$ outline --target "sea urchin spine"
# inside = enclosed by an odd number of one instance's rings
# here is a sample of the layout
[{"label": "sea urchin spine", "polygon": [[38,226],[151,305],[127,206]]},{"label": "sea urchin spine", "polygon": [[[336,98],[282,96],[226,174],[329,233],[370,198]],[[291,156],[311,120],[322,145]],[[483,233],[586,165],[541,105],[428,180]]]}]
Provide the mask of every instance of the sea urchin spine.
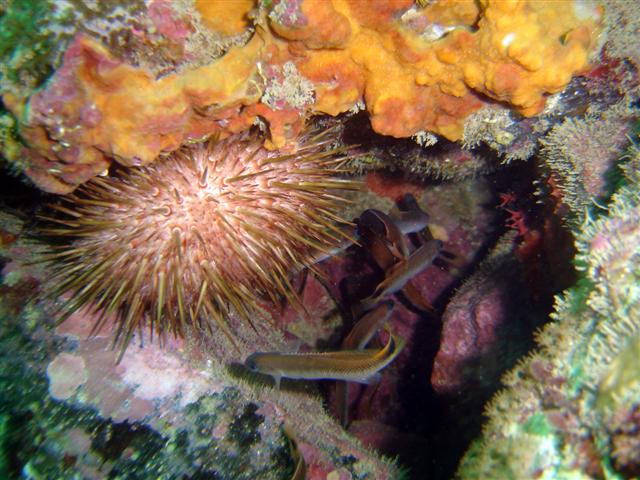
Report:
[{"label": "sea urchin spine", "polygon": [[41,259],[53,269],[51,296],[56,297],[69,291],[73,294],[63,307],[63,317],[88,304],[101,313],[93,331],[98,330],[111,314],[115,315],[117,326],[114,344],[124,350],[137,330],[145,327],[162,338],[168,332],[181,337],[188,332],[213,333],[219,328],[233,341],[226,319],[232,310],[250,323],[262,298],[269,297],[273,302],[297,300],[288,275],[309,265],[316,254],[328,251],[343,239],[342,219],[337,212],[345,200],[340,191],[359,188],[359,183],[342,177],[347,149],[330,148],[333,137],[331,130],[304,136],[295,151],[285,154],[266,150],[257,136],[247,133],[218,141],[189,146],[150,166],[127,171],[111,177],[95,179],[52,206],[56,214],[41,217],[47,224],[40,227],[38,235],[53,243]]}]

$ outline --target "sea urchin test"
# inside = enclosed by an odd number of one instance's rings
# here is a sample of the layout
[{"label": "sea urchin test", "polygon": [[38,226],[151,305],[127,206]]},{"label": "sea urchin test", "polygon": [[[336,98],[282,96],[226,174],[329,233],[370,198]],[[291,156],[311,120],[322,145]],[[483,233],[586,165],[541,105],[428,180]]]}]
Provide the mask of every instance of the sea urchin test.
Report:
[{"label": "sea urchin test", "polygon": [[233,342],[233,335],[226,320],[232,310],[250,324],[258,302],[264,300],[298,302],[288,276],[309,265],[318,252],[328,251],[343,240],[345,222],[338,213],[345,200],[339,192],[359,188],[359,183],[340,177],[344,172],[345,149],[329,149],[335,135],[330,131],[308,133],[293,151],[285,154],[266,150],[256,135],[246,133],[218,141],[189,146],[147,167],[132,169],[113,176],[93,180],[51,207],[54,213],[41,217],[44,222],[37,233],[53,244],[42,258],[54,272],[49,293],[52,298],[71,292],[63,307],[63,315],[67,315],[86,305],[101,313],[93,331],[98,330],[110,315],[115,315],[117,326],[113,344],[124,350],[136,330],[148,327],[150,334],[184,336],[189,330],[203,335],[222,330]]}]

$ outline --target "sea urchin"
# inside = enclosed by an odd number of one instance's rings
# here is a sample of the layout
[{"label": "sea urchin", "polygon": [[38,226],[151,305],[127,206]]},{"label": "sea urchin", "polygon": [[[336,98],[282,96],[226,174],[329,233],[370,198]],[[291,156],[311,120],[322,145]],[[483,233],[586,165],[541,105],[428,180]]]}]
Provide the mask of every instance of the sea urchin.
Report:
[{"label": "sea urchin", "polygon": [[310,264],[313,256],[326,251],[344,238],[339,209],[345,200],[339,190],[360,188],[358,183],[341,177],[346,156],[344,149],[329,148],[333,138],[331,131],[311,133],[303,137],[295,151],[285,154],[266,150],[257,135],[246,133],[222,140],[189,146],[149,166],[130,170],[111,177],[94,179],[53,206],[55,214],[40,217],[47,223],[39,228],[38,235],[51,242],[42,259],[53,271],[51,296],[56,297],[68,291],[73,293],[63,307],[63,316],[88,304],[101,313],[94,330],[99,329],[109,315],[115,314],[117,327],[114,344],[124,350],[136,330],[146,328],[162,337],[168,332],[181,337],[187,332],[212,333],[219,329],[232,339],[226,319],[232,309],[249,323],[254,318],[258,299],[269,298],[274,302],[297,300],[288,276]]}]

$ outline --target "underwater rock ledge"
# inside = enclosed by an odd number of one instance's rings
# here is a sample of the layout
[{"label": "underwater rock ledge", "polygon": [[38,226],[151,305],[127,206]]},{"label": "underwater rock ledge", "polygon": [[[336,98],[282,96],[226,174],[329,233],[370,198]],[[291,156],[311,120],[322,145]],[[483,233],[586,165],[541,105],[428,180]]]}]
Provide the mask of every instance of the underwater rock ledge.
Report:
[{"label": "underwater rock ledge", "polygon": [[553,321],[537,334],[537,347],[502,379],[506,387],[496,394],[486,408],[488,419],[481,438],[475,441],[461,462],[457,475],[460,479],[483,478],[596,478],[618,476],[630,478],[640,475],[639,451],[640,367],[637,356],[640,339],[640,196],[639,189],[640,151],[635,144],[621,167],[625,172],[621,187],[615,192],[607,205],[591,207],[576,234],[576,267],[581,274],[577,284],[557,297]]}]

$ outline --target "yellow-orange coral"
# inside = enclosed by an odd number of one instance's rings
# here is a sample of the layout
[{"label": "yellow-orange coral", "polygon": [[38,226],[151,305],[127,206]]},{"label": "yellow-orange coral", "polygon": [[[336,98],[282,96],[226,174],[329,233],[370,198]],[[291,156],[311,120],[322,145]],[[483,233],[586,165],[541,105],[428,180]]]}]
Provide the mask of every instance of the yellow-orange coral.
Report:
[{"label": "yellow-orange coral", "polygon": [[[374,129],[382,133],[404,138],[421,130],[431,130],[453,140],[460,139],[465,117],[482,105],[475,92],[513,105],[524,115],[534,115],[543,108],[545,94],[560,91],[575,73],[586,67],[588,53],[594,42],[601,11],[580,9],[581,3],[540,2],[521,0],[482,0],[479,10],[476,1],[466,0],[438,2],[423,9],[411,6],[411,1],[375,2],[356,0],[331,0],[323,3],[319,14],[302,26],[281,29],[272,18],[271,25],[280,35],[292,41],[300,41],[309,48],[292,50],[302,58],[296,60],[301,71],[317,84],[315,111],[332,114],[352,108],[355,99],[363,95]],[[331,32],[338,37],[324,43],[338,48],[332,50],[320,49],[307,40],[317,31]],[[304,0],[301,7],[302,14],[313,16],[319,2]],[[336,11],[326,14],[331,6]],[[350,28],[343,26],[346,19]]]},{"label": "yellow-orange coral", "polygon": [[254,5],[253,0],[195,0],[194,5],[201,15],[204,22],[208,27],[225,36],[240,34],[248,27],[248,22],[247,15]]},{"label": "yellow-orange coral", "polygon": [[[585,0],[554,2],[527,0],[442,0],[422,7],[410,0],[276,0],[256,10],[256,31],[247,44],[234,47],[211,64],[156,78],[145,70],[122,63],[94,40],[78,37],[68,50],[63,65],[46,88],[27,101],[4,94],[2,102],[22,120],[21,135],[33,149],[26,154],[27,174],[43,188],[57,192],[66,192],[102,171],[113,157],[125,165],[149,163],[161,153],[174,150],[184,143],[217,132],[227,134],[245,129],[260,117],[271,131],[270,147],[281,147],[298,133],[309,114],[324,113],[334,115],[365,106],[376,132],[403,138],[421,131],[432,131],[455,141],[461,137],[466,117],[491,98],[514,106],[522,115],[534,115],[543,109],[546,94],[561,91],[575,73],[585,70],[603,12]],[[251,0],[235,0],[228,2],[195,2],[203,21],[224,34],[238,33],[245,28]],[[225,25],[214,22],[214,17],[228,19]],[[298,79],[281,78],[285,70]]]},{"label": "yellow-orange coral", "polygon": [[300,17],[305,19],[302,29],[296,25],[282,24],[276,21],[269,22],[271,27],[275,33],[291,41],[300,41],[308,48],[314,49],[327,48],[344,48],[351,34],[350,24],[347,18],[336,10],[330,1],[323,1],[319,2],[303,2],[300,7]]},{"label": "yellow-orange coral", "polygon": [[207,136],[219,131],[228,133],[246,129],[254,119],[239,116],[240,107],[258,102],[261,93],[255,85],[258,63],[264,43],[258,36],[241,48],[233,48],[220,60],[197,69],[156,79],[147,71],[124,64],[114,59],[104,47],[89,38],[81,37],[67,50],[63,65],[54,78],[53,86],[31,97],[28,107],[19,99],[9,95],[3,97],[4,103],[20,117],[26,119],[21,132],[32,148],[26,173],[43,189],[57,193],[66,193],[106,168],[111,157],[126,165],[144,165],[156,159],[160,153],[173,151],[186,142]]}]

